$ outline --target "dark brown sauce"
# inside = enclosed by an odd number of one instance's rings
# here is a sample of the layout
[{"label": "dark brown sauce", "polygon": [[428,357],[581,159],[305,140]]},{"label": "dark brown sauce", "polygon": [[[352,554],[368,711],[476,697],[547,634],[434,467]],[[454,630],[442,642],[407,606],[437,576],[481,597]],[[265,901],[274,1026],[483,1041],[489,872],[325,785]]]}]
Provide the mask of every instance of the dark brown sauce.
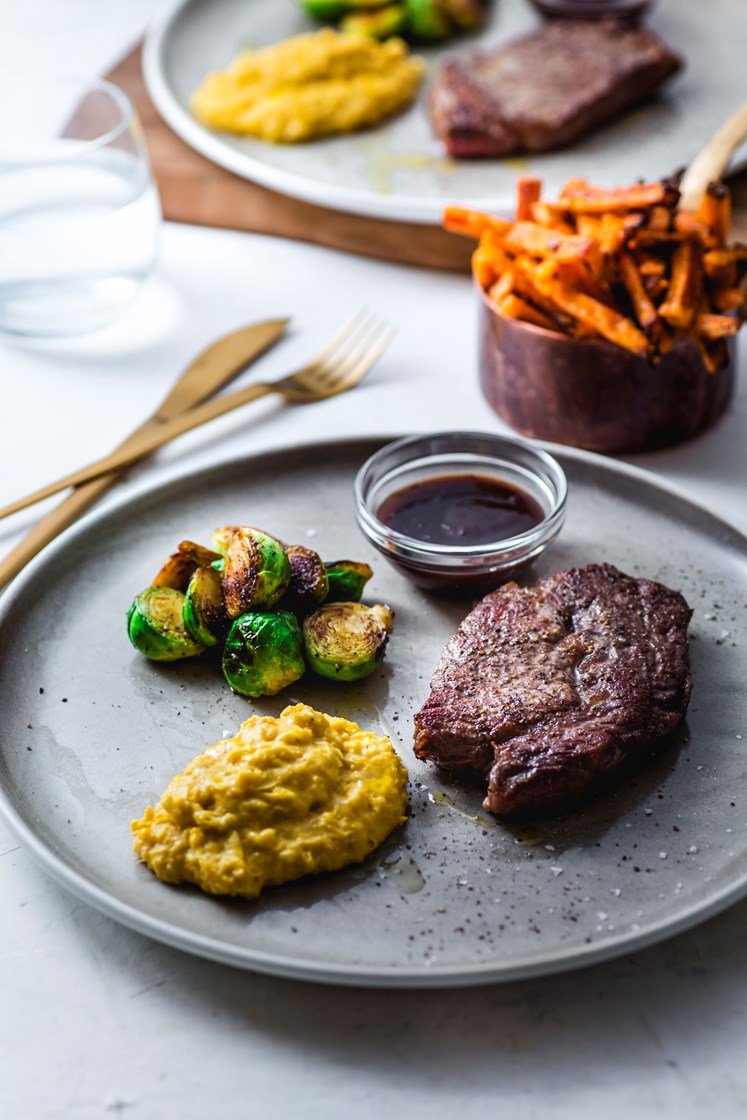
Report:
[{"label": "dark brown sauce", "polygon": [[523,490],[490,476],[464,473],[466,474],[437,476],[403,488],[387,497],[377,511],[379,520],[395,531],[420,541],[449,546],[471,546],[501,541],[529,530],[543,520],[544,515],[538,503]]}]

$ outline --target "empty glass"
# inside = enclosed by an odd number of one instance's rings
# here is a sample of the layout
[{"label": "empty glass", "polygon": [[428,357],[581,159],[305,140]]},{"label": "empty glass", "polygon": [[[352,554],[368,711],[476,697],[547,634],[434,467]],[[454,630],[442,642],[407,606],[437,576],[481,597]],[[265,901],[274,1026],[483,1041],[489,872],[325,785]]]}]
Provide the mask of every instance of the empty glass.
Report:
[{"label": "empty glass", "polygon": [[71,335],[98,328],[115,319],[129,303],[155,264],[161,213],[139,122],[128,96],[104,80],[67,78],[0,82],[0,330],[33,337]]}]

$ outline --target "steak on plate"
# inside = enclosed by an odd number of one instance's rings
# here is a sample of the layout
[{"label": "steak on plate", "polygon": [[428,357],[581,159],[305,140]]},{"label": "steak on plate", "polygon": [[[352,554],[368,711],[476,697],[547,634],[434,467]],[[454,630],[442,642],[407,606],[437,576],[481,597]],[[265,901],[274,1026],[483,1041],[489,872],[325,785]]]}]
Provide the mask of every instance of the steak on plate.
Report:
[{"label": "steak on plate", "polygon": [[468,771],[489,778],[485,807],[498,815],[540,813],[566,804],[588,793],[623,765],[642,756],[668,737],[682,720],[690,697],[687,627],[692,612],[681,594],[649,579],[634,579],[608,564],[593,564],[556,574],[527,588],[510,583],[484,597],[467,616],[444,650],[432,682],[430,696],[415,718],[415,753],[445,769]]},{"label": "steak on plate", "polygon": [[433,128],[453,158],[502,157],[519,150],[540,151],[564,146],[652,93],[681,66],[681,60],[652,31],[617,20],[557,20],[492,50],[478,50],[451,58],[442,65],[430,93],[429,110]]}]

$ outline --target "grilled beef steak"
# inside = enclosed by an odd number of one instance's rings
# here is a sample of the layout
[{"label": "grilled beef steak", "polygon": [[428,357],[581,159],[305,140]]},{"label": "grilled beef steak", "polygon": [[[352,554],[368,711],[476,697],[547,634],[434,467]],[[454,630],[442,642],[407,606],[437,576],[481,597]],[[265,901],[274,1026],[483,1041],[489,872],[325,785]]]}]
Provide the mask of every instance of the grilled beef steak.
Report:
[{"label": "grilled beef steak", "polygon": [[616,20],[557,20],[491,51],[479,50],[446,61],[438,73],[429,98],[430,117],[436,133],[454,158],[501,157],[522,149],[538,151],[564,146],[634,103],[648,96],[681,67],[681,60],[651,31]]},{"label": "grilled beef steak", "polygon": [[541,813],[581,797],[629,760],[644,754],[674,731],[684,715],[690,695],[687,631],[691,611],[681,594],[651,580],[632,578],[608,564],[594,564],[557,574],[525,589],[512,582],[486,596],[468,615],[446,647],[431,684],[431,694],[415,718],[415,753],[447,770],[464,770],[488,776],[487,809],[499,815]]}]

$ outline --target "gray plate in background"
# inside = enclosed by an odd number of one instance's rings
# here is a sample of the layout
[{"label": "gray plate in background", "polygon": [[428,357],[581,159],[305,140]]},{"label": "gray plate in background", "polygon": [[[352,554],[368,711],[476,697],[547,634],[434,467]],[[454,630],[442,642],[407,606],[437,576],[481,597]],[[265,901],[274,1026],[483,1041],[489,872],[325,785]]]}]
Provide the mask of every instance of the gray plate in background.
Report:
[{"label": "gray plate in background", "polygon": [[[455,161],[447,158],[431,129],[426,110],[427,87],[408,110],[379,127],[361,133],[295,145],[276,145],[206,129],[192,117],[188,101],[207,71],[222,68],[244,48],[265,45],[320,27],[303,14],[296,0],[175,0],[148,33],[143,59],[144,74],[151,97],[164,119],[185,142],[220,166],[282,193],[335,209],[400,220],[439,224],[444,205],[452,201],[513,212],[517,174],[541,176],[547,196],[553,198],[567,178],[582,176],[599,185],[624,185],[642,178],[659,179],[688,164],[721,123],[744,99],[744,43],[747,37],[747,4],[742,0],[709,0],[708,4],[678,0],[659,0],[645,21],[685,60],[685,69],[668,83],[659,95],[560,151],[498,159]],[[499,45],[537,26],[540,19],[528,0],[495,0],[486,27],[479,35],[453,40],[441,48],[417,49],[428,61],[428,79],[446,54]]]},{"label": "gray plate in background", "polygon": [[[747,893],[747,726],[744,681],[747,674],[747,540],[633,468],[567,449],[557,452],[570,481],[569,517],[561,537],[536,566],[535,575],[600,560],[680,588],[693,607],[692,645],[693,698],[679,743],[592,805],[562,819],[522,828],[505,827],[482,811],[480,791],[446,782],[411,755],[412,715],[423,701],[441,649],[468,607],[417,592],[368,547],[355,527],[351,486],[356,469],[381,441],[367,440],[282,451],[218,466],[195,476],[184,474],[85,519],[46,550],[11,587],[0,604],[0,805],[10,825],[54,878],[112,917],[156,939],[230,964],[289,977],[376,986],[449,986],[533,976],[587,964],[644,946],[701,920]],[[189,760],[257,710],[273,714],[297,699],[389,734],[410,772],[411,818],[364,865],[269,891],[257,904],[211,899],[192,887],[169,887],[159,882],[132,854],[129,824]],[[356,686],[327,685],[309,675],[283,695],[255,705],[231,693],[209,660],[158,666],[137,655],[126,638],[125,612],[134,594],[148,584],[164,557],[185,537],[207,542],[216,525],[244,521],[316,548],[327,558],[368,559],[376,569],[366,599],[388,602],[396,612],[396,627],[382,671]]]}]

